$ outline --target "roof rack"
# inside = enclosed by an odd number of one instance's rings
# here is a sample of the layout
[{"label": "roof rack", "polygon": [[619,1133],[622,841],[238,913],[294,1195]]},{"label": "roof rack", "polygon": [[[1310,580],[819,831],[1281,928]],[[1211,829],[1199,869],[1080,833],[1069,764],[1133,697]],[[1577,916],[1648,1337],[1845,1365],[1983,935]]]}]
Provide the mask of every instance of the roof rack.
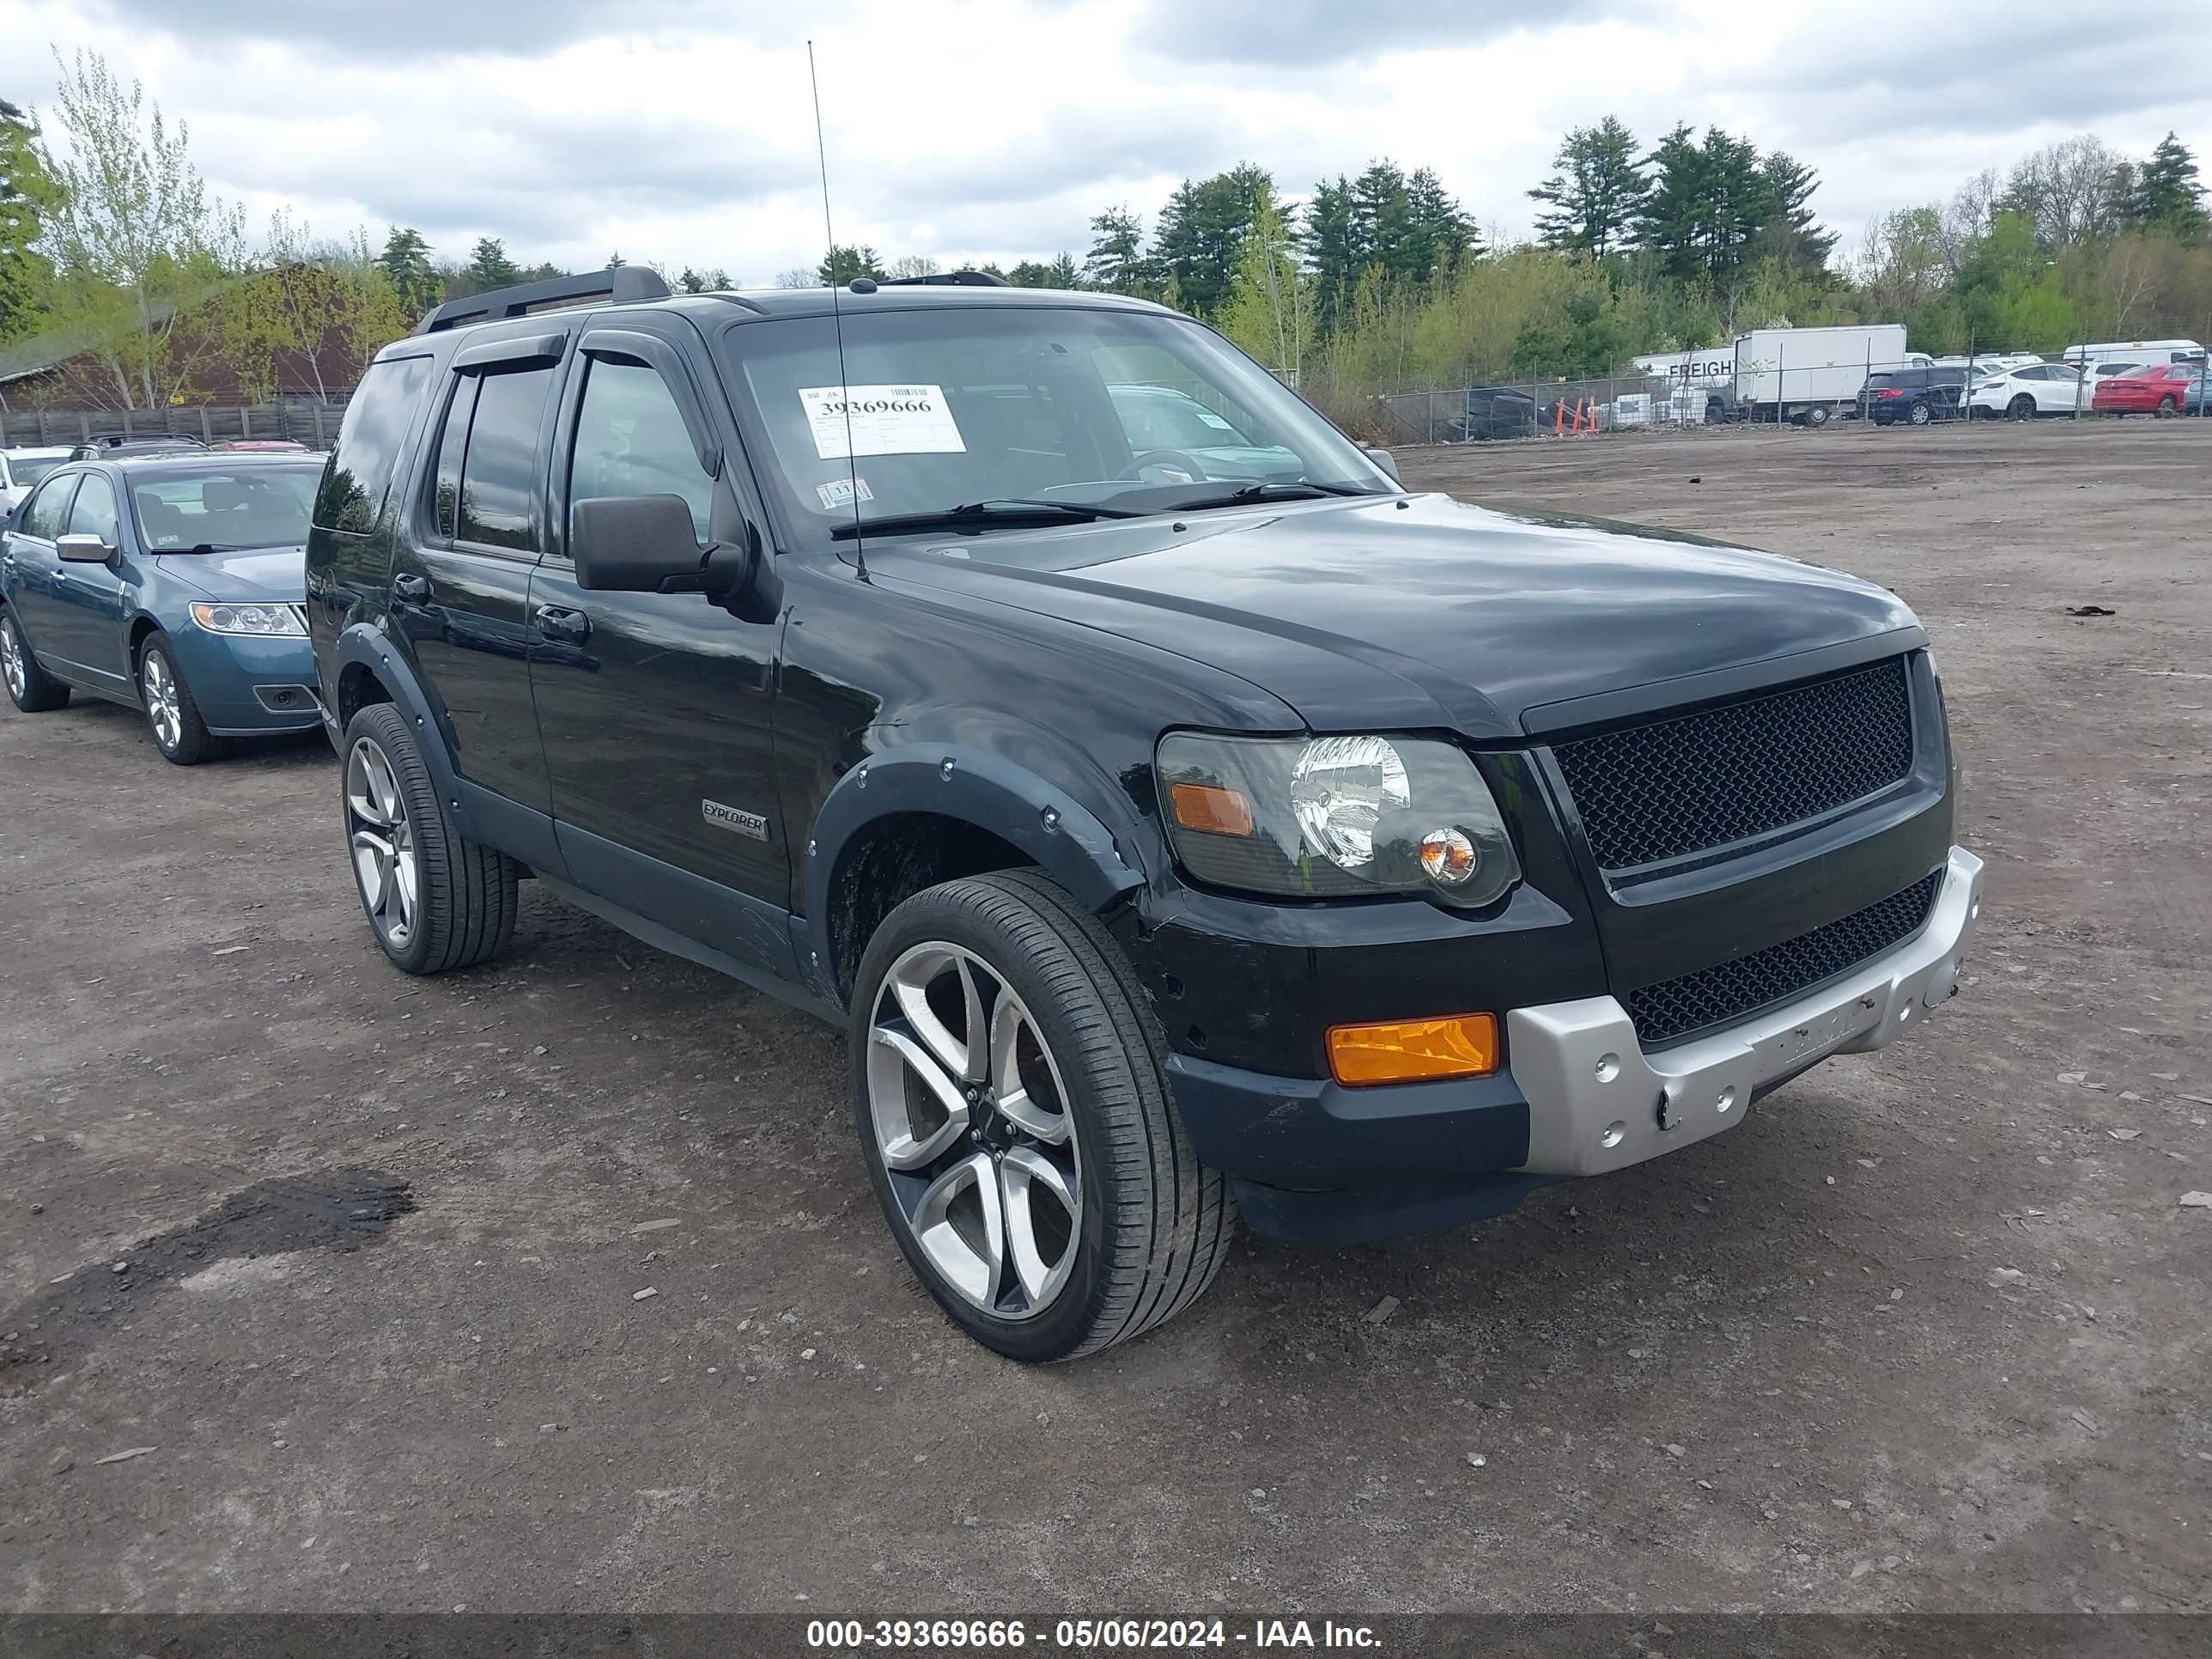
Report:
[{"label": "roof rack", "polygon": [[646,267],[624,265],[592,272],[505,288],[443,303],[425,315],[413,331],[417,336],[484,321],[524,316],[536,310],[597,298],[623,303],[669,298],[672,292],[662,277]]},{"label": "roof rack", "polygon": [[983,286],[1010,286],[1006,278],[989,272],[973,269],[963,270],[917,276],[878,279],[878,286],[927,285]]}]

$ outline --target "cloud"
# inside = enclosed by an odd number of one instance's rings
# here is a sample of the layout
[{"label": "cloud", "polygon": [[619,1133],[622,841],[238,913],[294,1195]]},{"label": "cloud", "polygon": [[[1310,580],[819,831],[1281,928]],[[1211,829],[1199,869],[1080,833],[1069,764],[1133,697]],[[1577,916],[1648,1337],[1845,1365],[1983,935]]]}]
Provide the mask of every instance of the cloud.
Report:
[{"label": "cloud", "polygon": [[[589,0],[387,0],[372,6],[349,0],[109,0],[105,9],[118,27],[158,32],[184,40],[212,42],[273,42],[430,62],[459,52],[536,57],[575,40],[612,34],[644,36],[712,30],[745,33],[787,33],[793,16],[788,7],[752,0],[716,4],[714,0],[628,0],[614,8]],[[809,18],[827,21],[843,7],[810,6]]]},{"label": "cloud", "polygon": [[1211,0],[1194,5],[1185,0],[1146,0],[1132,35],[1156,55],[1189,61],[1310,69],[1368,59],[1395,51],[1462,49],[1516,33],[1551,32],[1571,24],[1604,20],[1638,21],[1672,9],[1667,0],[1557,0],[1540,8],[1516,0],[1377,0],[1355,5],[1345,0]]}]

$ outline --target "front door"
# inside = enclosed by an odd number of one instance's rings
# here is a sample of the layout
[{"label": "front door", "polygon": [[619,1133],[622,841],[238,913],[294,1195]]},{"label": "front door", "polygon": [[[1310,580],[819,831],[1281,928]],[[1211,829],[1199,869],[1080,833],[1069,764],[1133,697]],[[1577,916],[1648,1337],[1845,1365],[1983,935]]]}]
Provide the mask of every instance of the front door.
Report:
[{"label": "front door", "polygon": [[118,506],[115,488],[107,476],[95,471],[84,474],[63,533],[95,536],[116,553],[108,563],[58,562],[53,625],[40,648],[55,652],[68,660],[88,685],[113,696],[135,696],[125,625],[125,600]]},{"label": "front door", "polygon": [[[779,623],[744,623],[699,594],[583,592],[563,551],[564,532],[534,573],[529,600],[542,643],[532,656],[532,677],[561,851],[577,884],[739,960],[788,971],[788,939],[782,928],[790,864],[774,773],[772,720]],[[699,544],[743,533],[730,477],[743,468],[734,432],[721,422],[722,480],[709,477],[665,372],[683,373],[681,361],[656,351],[661,367],[617,350],[596,349],[587,331],[565,404],[556,464],[566,475],[552,495],[563,519],[576,500],[673,494],[690,506]],[[622,317],[623,331],[676,343],[688,325],[678,319]],[[685,385],[696,418],[706,418],[695,387]]]},{"label": "front door", "polygon": [[531,356],[452,374],[439,408],[438,443],[427,462],[416,499],[407,503],[393,563],[389,602],[392,629],[405,641],[418,676],[447,725],[454,767],[463,780],[508,803],[544,815],[550,805],[529,682],[528,658],[538,642],[527,611],[529,578],[544,542],[542,422],[547,418],[556,368]]}]

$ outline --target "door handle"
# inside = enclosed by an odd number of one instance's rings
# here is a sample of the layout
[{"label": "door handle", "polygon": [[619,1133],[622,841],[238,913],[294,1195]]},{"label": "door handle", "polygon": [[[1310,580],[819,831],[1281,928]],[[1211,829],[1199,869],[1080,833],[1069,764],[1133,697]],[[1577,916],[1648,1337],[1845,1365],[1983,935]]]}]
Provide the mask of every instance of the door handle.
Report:
[{"label": "door handle", "polygon": [[536,610],[535,617],[540,631],[548,637],[580,645],[586,640],[591,630],[590,619],[584,612],[563,607],[544,605]]},{"label": "door handle", "polygon": [[403,573],[393,579],[392,588],[395,597],[406,602],[417,604],[428,600],[432,592],[431,584],[424,576],[410,573]]}]

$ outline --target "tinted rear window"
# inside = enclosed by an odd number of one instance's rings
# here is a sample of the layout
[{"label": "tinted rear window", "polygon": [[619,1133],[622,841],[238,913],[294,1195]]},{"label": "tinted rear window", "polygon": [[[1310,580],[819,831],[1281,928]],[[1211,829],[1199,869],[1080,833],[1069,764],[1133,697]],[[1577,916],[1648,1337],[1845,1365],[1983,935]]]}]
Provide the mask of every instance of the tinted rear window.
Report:
[{"label": "tinted rear window", "polygon": [[372,363],[348,407],[314,506],[313,523],[336,530],[364,534],[373,528],[388,489],[397,459],[430,374],[430,361],[426,356]]},{"label": "tinted rear window", "polygon": [[537,441],[543,408],[555,372],[550,368],[486,375],[477,399],[462,469],[456,539],[526,552],[536,550],[532,509],[541,471]]},{"label": "tinted rear window", "polygon": [[1869,376],[1867,384],[1872,388],[1919,388],[1929,385],[1929,370],[1903,370],[1876,373]]}]

